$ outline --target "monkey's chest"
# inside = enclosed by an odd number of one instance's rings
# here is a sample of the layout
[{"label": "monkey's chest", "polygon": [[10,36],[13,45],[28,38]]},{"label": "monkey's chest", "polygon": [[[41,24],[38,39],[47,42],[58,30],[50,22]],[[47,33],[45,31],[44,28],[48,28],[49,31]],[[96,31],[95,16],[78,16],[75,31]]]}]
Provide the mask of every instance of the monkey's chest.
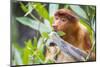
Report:
[{"label": "monkey's chest", "polygon": [[64,40],[71,44],[72,44],[72,45],[77,47],[80,41],[78,39],[71,36],[69,37],[68,37],[65,39]]}]

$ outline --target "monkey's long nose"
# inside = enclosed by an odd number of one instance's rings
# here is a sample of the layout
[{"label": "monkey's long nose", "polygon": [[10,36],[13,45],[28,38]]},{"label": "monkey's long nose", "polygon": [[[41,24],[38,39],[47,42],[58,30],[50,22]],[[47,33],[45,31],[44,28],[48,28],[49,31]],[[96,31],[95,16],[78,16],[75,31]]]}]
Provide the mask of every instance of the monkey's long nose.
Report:
[{"label": "monkey's long nose", "polygon": [[56,24],[52,24],[52,26],[54,29],[54,31],[57,31],[57,25]]}]

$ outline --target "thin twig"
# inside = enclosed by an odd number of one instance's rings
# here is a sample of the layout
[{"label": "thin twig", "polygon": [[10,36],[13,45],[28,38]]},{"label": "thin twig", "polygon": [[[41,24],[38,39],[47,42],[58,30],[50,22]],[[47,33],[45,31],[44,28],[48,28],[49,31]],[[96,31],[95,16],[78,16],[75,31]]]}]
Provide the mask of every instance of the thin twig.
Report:
[{"label": "thin twig", "polygon": [[90,57],[93,50],[95,46],[95,44],[93,44],[93,45],[87,57],[86,56],[86,61],[89,60]]}]

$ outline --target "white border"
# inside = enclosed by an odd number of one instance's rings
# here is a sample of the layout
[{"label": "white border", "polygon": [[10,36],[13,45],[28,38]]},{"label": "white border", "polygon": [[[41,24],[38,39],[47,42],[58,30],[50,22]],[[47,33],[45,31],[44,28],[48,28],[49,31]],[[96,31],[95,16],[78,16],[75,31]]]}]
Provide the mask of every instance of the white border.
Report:
[{"label": "white border", "polygon": [[2,0],[0,3],[0,67],[4,67],[9,66],[10,58],[10,3],[9,2],[11,1],[7,0]]},{"label": "white border", "polygon": [[[0,67],[9,67],[10,61],[10,0],[1,0],[0,5]],[[96,26],[97,30],[97,34],[96,37],[97,35],[96,41],[97,39],[96,43],[97,47],[97,61],[95,62],[78,63],[74,63],[62,64],[45,65],[36,65],[38,66],[45,67],[49,66],[47,67],[53,67],[51,66],[58,67],[56,66],[61,67],[67,67],[65,66],[70,67],[88,67],[86,66],[91,67],[99,67],[100,63],[100,40],[99,42],[100,38],[100,29],[99,31],[100,27],[100,7],[99,2],[100,4],[99,0],[33,0],[34,1],[49,2],[53,2],[55,3],[57,1],[57,3],[63,2],[62,3],[76,4],[80,4],[89,5],[87,4],[92,5],[96,5],[97,7],[97,25],[96,23],[97,27]],[[35,65],[34,67],[36,67]]]},{"label": "white border", "polygon": [[59,3],[63,3],[76,4],[80,4],[80,3],[84,5],[96,5],[96,0],[17,0],[20,1],[31,1],[44,2],[48,2]]}]

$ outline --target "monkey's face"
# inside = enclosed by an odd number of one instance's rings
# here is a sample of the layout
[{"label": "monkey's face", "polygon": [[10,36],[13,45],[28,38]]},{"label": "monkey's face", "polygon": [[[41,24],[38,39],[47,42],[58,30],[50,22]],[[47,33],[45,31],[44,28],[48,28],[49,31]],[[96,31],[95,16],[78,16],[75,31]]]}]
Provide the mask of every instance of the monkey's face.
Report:
[{"label": "monkey's face", "polygon": [[76,27],[77,27],[78,18],[71,10],[65,9],[59,9],[59,10],[55,12],[54,17],[54,22],[52,26],[53,26],[55,32],[56,31],[61,31],[67,34],[70,32],[72,32],[75,28]]},{"label": "monkey's face", "polygon": [[54,22],[52,26],[53,26],[55,32],[56,31],[61,31],[65,32],[69,29],[67,28],[70,27],[70,24],[67,18],[62,16],[55,16],[54,18]]}]

